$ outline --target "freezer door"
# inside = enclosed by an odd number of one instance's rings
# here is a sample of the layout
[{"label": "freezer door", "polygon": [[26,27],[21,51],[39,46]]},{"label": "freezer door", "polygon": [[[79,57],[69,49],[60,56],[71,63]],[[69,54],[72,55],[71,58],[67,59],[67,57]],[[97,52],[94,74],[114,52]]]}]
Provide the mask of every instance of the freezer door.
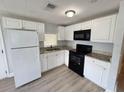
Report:
[{"label": "freezer door", "polygon": [[28,48],[16,49],[12,49],[12,61],[13,67],[14,77],[16,88],[21,86],[32,81],[41,77],[41,72],[40,61],[39,54],[40,56],[39,51],[39,47],[35,47],[33,48]]},{"label": "freezer door", "polygon": [[8,30],[7,32],[9,36],[8,38],[10,39],[11,44],[11,48],[19,48],[33,46],[39,46],[39,41],[38,43],[39,39],[38,41],[38,36],[37,32],[31,31],[16,30]]}]

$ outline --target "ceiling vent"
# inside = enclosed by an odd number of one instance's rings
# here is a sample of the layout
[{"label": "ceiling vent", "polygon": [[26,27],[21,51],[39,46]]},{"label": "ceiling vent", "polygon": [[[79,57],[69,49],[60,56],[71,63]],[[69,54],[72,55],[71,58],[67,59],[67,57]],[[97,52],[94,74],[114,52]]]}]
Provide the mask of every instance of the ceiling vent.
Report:
[{"label": "ceiling vent", "polygon": [[56,8],[56,6],[54,4],[48,3],[46,7],[46,9],[48,9],[52,10]]}]

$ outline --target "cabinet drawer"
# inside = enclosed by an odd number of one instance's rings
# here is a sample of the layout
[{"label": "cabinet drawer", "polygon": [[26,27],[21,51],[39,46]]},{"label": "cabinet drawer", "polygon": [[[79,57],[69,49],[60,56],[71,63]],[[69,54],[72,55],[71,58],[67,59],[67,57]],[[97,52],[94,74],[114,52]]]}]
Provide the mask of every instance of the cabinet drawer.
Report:
[{"label": "cabinet drawer", "polygon": [[4,29],[5,28],[16,29],[22,29],[22,20],[11,18],[4,17],[2,20],[3,24]]},{"label": "cabinet drawer", "polygon": [[110,65],[111,64],[105,61],[99,60],[91,57],[85,56],[85,61],[88,62],[92,62],[104,68],[108,68]]}]

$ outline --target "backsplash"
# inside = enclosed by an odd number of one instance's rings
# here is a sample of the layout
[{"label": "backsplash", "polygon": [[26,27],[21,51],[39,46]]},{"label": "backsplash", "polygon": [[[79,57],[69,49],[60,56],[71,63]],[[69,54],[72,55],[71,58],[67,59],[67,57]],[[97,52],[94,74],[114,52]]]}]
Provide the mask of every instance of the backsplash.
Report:
[{"label": "backsplash", "polygon": [[[76,48],[76,44],[80,44],[91,45],[93,46],[93,52],[105,54],[110,55],[112,55],[113,48],[113,44],[107,43],[99,43],[84,41],[58,41],[57,43],[59,44],[56,46],[67,46],[75,49]],[[40,47],[44,47],[44,43],[42,42],[40,42]]]},{"label": "backsplash", "polygon": [[106,54],[111,55],[113,50],[113,44],[107,43],[98,43],[85,41],[65,41],[65,45],[70,46],[68,47],[76,48],[76,44],[80,44],[91,45],[93,46],[93,52],[102,53]]}]

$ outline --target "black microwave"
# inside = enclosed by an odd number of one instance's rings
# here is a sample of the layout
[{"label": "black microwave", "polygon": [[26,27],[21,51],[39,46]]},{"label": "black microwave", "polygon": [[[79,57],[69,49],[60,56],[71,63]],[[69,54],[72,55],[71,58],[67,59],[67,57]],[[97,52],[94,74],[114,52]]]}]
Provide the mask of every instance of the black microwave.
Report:
[{"label": "black microwave", "polygon": [[74,40],[79,40],[90,41],[91,35],[91,29],[86,29],[88,30],[84,30],[74,31]]}]

